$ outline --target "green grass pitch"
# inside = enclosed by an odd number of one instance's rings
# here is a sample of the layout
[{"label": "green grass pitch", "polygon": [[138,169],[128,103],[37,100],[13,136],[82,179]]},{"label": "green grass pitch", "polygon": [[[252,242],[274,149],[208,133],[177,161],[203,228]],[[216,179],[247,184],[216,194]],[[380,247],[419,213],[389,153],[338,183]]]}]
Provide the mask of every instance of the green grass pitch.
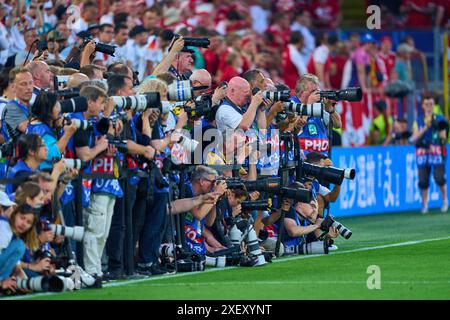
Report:
[{"label": "green grass pitch", "polygon": [[[450,299],[450,214],[433,211],[426,215],[414,212],[346,218],[337,219],[353,231],[353,235],[348,241],[341,237],[336,240],[339,250],[328,255],[316,256],[291,256],[279,259],[265,266],[253,268],[239,268],[209,269],[205,272],[161,276],[132,281],[111,282],[101,289],[88,289],[58,294],[39,294],[20,297],[32,299],[84,299],[88,300],[105,299],[178,299],[182,300],[193,299],[242,299],[247,300],[270,299],[397,299]],[[380,268],[380,289],[369,289],[367,283],[369,276],[368,267],[374,265]]]}]

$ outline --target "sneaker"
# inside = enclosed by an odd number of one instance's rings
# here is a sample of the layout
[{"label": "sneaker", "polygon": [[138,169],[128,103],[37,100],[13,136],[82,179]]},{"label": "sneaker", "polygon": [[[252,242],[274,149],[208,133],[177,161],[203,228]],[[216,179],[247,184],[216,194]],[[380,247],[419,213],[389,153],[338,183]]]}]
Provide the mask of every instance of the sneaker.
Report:
[{"label": "sneaker", "polygon": [[444,202],[443,203],[441,207],[441,212],[447,212],[448,210],[448,202],[446,201]]},{"label": "sneaker", "polygon": [[423,214],[427,214],[428,212],[428,208],[427,207],[423,207],[421,210],[422,215]]},{"label": "sneaker", "polygon": [[103,281],[107,282],[115,280],[122,280],[126,279],[126,277],[122,272],[118,271],[110,271],[112,272],[108,272],[104,274],[103,275]]},{"label": "sneaker", "polygon": [[338,246],[337,246],[333,244],[334,245],[330,245],[328,248],[329,251],[334,251],[338,249]]},{"label": "sneaker", "polygon": [[156,263],[147,263],[149,264],[142,263],[138,263],[136,270],[139,274],[150,276],[151,275],[160,275],[169,273],[167,269],[164,268]]}]

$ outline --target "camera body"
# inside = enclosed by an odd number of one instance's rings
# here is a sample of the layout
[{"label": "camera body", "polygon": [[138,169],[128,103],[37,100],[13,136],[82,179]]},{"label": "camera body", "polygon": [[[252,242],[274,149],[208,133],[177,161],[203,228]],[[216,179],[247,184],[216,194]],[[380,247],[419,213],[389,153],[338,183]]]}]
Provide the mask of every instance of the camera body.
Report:
[{"label": "camera body", "polygon": [[331,215],[327,215],[320,225],[320,230],[327,232],[329,231],[330,227],[333,227],[337,229],[341,236],[345,238],[345,239],[349,239],[352,235],[352,231],[334,219]]},{"label": "camera body", "polygon": [[[113,57],[114,57],[115,50],[115,46],[114,46],[99,42],[96,42],[95,45],[95,52],[99,52],[107,54]],[[84,38],[84,41],[80,48],[84,48],[92,39],[93,41],[92,37],[88,37]]]}]

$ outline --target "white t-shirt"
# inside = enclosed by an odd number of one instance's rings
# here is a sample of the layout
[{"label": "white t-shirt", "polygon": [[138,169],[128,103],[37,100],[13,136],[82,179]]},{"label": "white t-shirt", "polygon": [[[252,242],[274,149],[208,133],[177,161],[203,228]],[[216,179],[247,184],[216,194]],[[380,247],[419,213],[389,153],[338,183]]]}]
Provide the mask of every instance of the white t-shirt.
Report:
[{"label": "white t-shirt", "polygon": [[4,219],[0,220],[0,253],[6,248],[8,247],[11,241],[13,235],[9,221],[5,221]]},{"label": "white t-shirt", "polygon": [[216,114],[216,121],[217,127],[219,131],[224,132],[228,129],[233,129],[233,130],[237,129],[239,125],[243,118],[243,115],[238,112],[232,107],[228,105],[221,105],[218,109],[217,113]]},{"label": "white t-shirt", "polygon": [[327,46],[323,45],[320,46],[314,50],[313,55],[314,62],[322,64],[325,64],[329,54],[329,49]]}]

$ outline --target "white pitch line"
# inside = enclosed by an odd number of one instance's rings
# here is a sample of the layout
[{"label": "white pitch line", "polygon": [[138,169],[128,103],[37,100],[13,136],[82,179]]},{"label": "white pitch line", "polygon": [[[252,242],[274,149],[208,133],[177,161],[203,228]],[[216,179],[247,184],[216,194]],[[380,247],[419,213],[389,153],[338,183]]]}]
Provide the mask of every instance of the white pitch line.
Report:
[{"label": "white pitch line", "polygon": [[[222,268],[208,269],[204,271],[173,274],[157,276],[149,278],[133,280],[113,282],[114,283],[107,283],[103,285],[104,288],[133,285],[144,282],[163,280],[165,279],[190,276],[227,270],[237,269],[239,267],[228,267]],[[450,235],[449,237],[445,237],[419,240],[397,243],[371,247],[367,247],[344,251],[332,252],[329,256],[340,254],[343,254],[368,251],[396,247],[412,245],[435,241],[450,240]],[[273,260],[273,263],[279,263],[288,261],[306,259],[326,256],[328,255],[301,255],[283,258],[279,260]],[[0,298],[0,300],[15,300],[60,294],[61,293],[38,293],[34,294],[30,294],[21,296],[16,296],[5,298]]]}]

